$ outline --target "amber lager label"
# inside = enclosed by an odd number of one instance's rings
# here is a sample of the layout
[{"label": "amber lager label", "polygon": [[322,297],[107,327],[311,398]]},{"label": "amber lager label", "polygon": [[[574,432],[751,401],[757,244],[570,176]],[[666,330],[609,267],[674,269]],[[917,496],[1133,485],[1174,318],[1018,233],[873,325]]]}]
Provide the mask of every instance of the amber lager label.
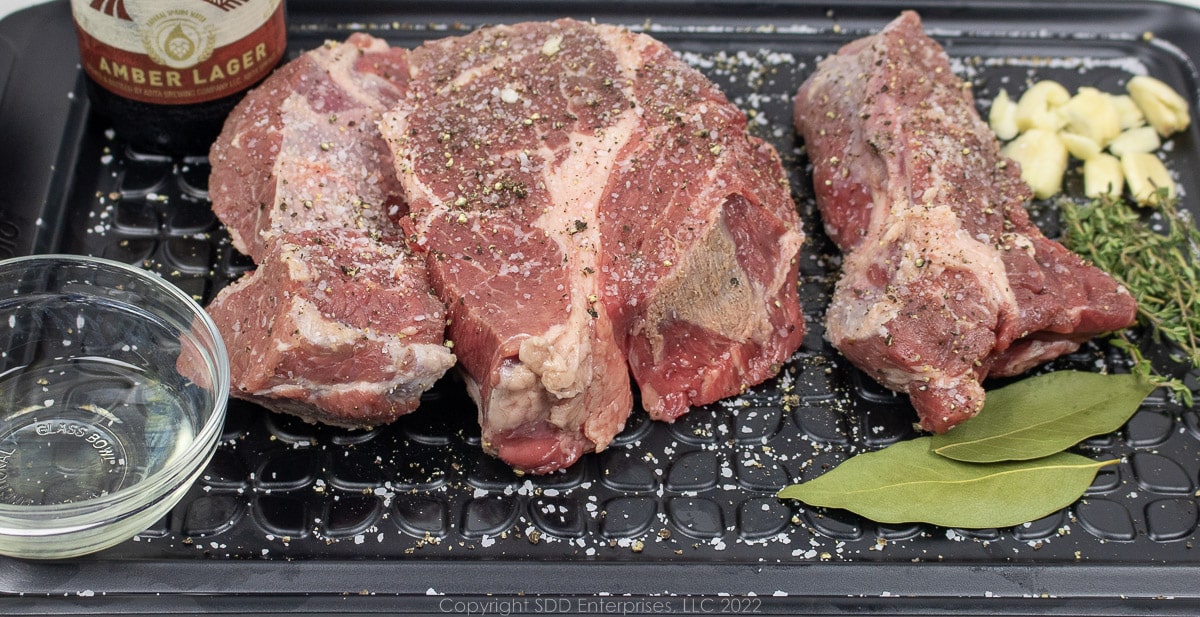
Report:
[{"label": "amber lager label", "polygon": [[286,38],[282,0],[71,0],[72,10],[79,36],[82,65],[87,74],[100,86],[117,95],[141,102],[172,105],[194,104],[221,98],[245,89],[259,81],[276,66],[285,52]]}]

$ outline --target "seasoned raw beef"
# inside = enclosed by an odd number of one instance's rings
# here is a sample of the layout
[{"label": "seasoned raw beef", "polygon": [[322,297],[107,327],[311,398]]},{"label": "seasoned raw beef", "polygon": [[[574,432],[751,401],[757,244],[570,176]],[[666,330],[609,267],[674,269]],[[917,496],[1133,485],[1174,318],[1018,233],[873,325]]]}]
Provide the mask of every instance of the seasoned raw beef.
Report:
[{"label": "seasoned raw beef", "polygon": [[214,211],[227,226],[235,247],[259,263],[273,234],[311,229],[373,230],[388,235],[397,235],[386,211],[403,207],[402,192],[392,168],[391,154],[378,131],[378,117],[403,95],[407,73],[407,51],[358,32],[343,43],[330,42],[286,64],[244,98],[231,114],[210,153],[212,172],[209,189]]},{"label": "seasoned raw beef", "polygon": [[222,290],[207,309],[225,339],[230,357],[233,395],[260,403],[265,407],[333,425],[361,427],[387,423],[416,408],[423,393],[454,364],[454,357],[442,343],[446,309],[429,291],[424,261],[406,253],[397,238],[337,229],[278,234],[261,256],[260,268]]},{"label": "seasoned raw beef", "polygon": [[359,427],[388,422],[416,407],[420,397],[455,361],[443,344],[445,308],[431,293],[423,260],[410,257],[391,217],[403,212],[402,190],[394,173],[391,154],[378,130],[379,115],[402,96],[407,75],[406,50],[389,48],[383,41],[355,33],[344,43],[328,43],[284,65],[244,99],[231,114],[211,153],[210,193],[214,209],[231,234],[235,247],[252,257],[259,269],[222,291],[208,308],[229,346],[233,383],[231,395],[256,401],[266,407],[330,424]]},{"label": "seasoned raw beef", "polygon": [[814,189],[828,235],[847,253],[827,317],[827,336],[851,361],[891,389],[908,393],[925,429],[941,433],[977,413],[985,400],[981,380],[988,376],[1014,375],[1076,348],[1087,338],[1132,324],[1136,303],[1129,293],[1104,273],[1041,234],[1024,209],[1032,194],[1020,179],[1018,165],[1000,155],[998,142],[975,109],[969,87],[952,73],[945,50],[924,34],[918,15],[907,11],[878,34],[852,42],[824,61],[801,87],[795,99],[795,121],[813,165]]},{"label": "seasoned raw beef", "polygon": [[485,448],[518,468],[542,473],[569,465],[584,453],[604,448],[623,425],[632,405],[630,371],[640,387],[642,403],[654,418],[673,419],[689,408],[731,395],[770,376],[799,345],[803,330],[796,290],[797,255],[803,238],[779,159],[773,149],[747,134],[745,117],[713,85],[655,40],[617,28],[565,20],[487,28],[466,36],[427,43],[410,53],[409,94],[383,122],[411,211],[401,222],[414,249],[426,253],[433,285],[449,310],[449,335],[479,410]]}]

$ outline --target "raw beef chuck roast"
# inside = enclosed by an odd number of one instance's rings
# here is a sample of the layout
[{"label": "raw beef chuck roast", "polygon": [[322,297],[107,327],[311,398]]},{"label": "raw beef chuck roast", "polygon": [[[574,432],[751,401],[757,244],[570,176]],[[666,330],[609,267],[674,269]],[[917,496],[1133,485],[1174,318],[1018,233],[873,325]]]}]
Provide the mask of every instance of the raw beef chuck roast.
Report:
[{"label": "raw beef chuck roast", "polygon": [[388,423],[418,407],[421,394],[454,365],[454,357],[443,344],[445,307],[429,292],[424,262],[404,252],[402,243],[392,238],[375,238],[368,233],[337,229],[282,233],[270,244],[258,269],[224,289],[208,308],[226,341],[230,353],[233,394],[275,410],[330,424],[357,427]]},{"label": "raw beef chuck roast", "polygon": [[799,90],[795,100],[795,121],[813,165],[814,188],[827,233],[847,255],[827,316],[827,337],[854,363],[891,389],[908,393],[925,429],[941,433],[977,413],[984,401],[984,377],[1013,375],[1074,349],[1093,335],[1131,325],[1136,311],[1134,298],[1110,277],[1039,232],[1024,209],[1032,193],[1021,180],[1017,164],[1001,156],[997,140],[975,110],[969,88],[952,73],[946,52],[923,32],[918,15],[908,11],[876,35],[850,43],[823,62]]},{"label": "raw beef chuck roast", "polygon": [[226,225],[235,247],[258,263],[275,233],[312,229],[372,230],[396,235],[386,211],[402,207],[402,192],[392,168],[391,155],[377,128],[378,118],[403,95],[407,72],[407,49],[390,48],[385,42],[357,32],[344,43],[328,43],[287,63],[247,96],[231,114],[210,153],[212,172],[209,187],[214,211]]},{"label": "raw beef chuck roast", "polygon": [[233,393],[304,417],[341,425],[371,425],[410,408],[456,354],[468,391],[478,405],[484,447],[517,468],[538,474],[556,470],[606,446],[621,429],[634,404],[631,373],[650,416],[671,421],[692,407],[728,397],[775,374],[804,335],[796,287],[802,233],[778,154],[747,131],[745,116],[708,81],[655,40],[614,27],[564,21],[489,27],[463,37],[442,39],[403,53],[362,34],[311,52],[283,68],[242,103],[213,149],[212,197],[238,248],[254,258],[260,269],[223,292],[210,308],[231,343],[236,385]]},{"label": "raw beef chuck roast", "polygon": [[391,155],[376,126],[381,113],[400,99],[407,74],[406,53],[366,34],[353,34],[345,44],[329,43],[286,64],[246,97],[232,113],[211,152],[210,194],[215,212],[227,226],[236,248],[253,258],[259,269],[224,289],[207,308],[228,343],[232,372],[232,395],[256,401],[266,407],[331,424],[360,427],[389,422],[417,407],[421,394],[454,364],[454,356],[443,344],[445,308],[430,292],[424,262],[409,255],[388,215],[402,211],[401,189],[392,169]]},{"label": "raw beef chuck roast", "polygon": [[720,399],[771,376],[798,346],[803,332],[796,288],[797,256],[803,237],[776,152],[746,133],[746,119],[714,86],[652,38],[617,28],[563,20],[488,28],[467,36],[427,43],[410,53],[409,95],[383,122],[411,211],[403,221],[414,249],[427,252],[432,282],[451,313],[448,333],[479,409],[485,447],[516,466],[540,472],[568,465],[584,453],[605,447],[622,426],[632,406],[627,361],[641,389],[643,407],[654,417],[671,420],[691,406]]}]

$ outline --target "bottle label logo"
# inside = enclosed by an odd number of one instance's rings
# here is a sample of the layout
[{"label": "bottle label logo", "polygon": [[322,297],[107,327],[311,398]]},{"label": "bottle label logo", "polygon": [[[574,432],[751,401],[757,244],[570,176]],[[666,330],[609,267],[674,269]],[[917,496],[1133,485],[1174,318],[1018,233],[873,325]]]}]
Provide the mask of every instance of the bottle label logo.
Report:
[{"label": "bottle label logo", "polygon": [[260,80],[277,65],[285,52],[286,38],[282,0],[70,0],[79,38],[82,64],[88,75],[103,88],[126,98],[154,104],[191,104],[217,99],[241,91]]},{"label": "bottle label logo", "polygon": [[148,56],[157,64],[179,69],[192,67],[208,59],[212,54],[216,44],[216,30],[203,15],[192,11],[174,10],[155,15],[148,20],[142,34],[143,45]]}]

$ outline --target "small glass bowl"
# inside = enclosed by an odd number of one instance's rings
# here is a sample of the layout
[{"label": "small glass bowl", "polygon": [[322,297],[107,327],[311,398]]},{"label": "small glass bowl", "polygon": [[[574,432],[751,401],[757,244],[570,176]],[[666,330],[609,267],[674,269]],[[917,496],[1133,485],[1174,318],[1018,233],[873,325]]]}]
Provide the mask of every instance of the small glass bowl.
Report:
[{"label": "small glass bowl", "polygon": [[0,426],[0,554],[24,558],[66,558],[94,552],[125,541],[152,525],[177,504],[213,456],[223,426],[230,379],[226,350],[215,325],[199,305],[174,285],[143,269],[104,259],[65,255],[42,255],[0,261]]}]

